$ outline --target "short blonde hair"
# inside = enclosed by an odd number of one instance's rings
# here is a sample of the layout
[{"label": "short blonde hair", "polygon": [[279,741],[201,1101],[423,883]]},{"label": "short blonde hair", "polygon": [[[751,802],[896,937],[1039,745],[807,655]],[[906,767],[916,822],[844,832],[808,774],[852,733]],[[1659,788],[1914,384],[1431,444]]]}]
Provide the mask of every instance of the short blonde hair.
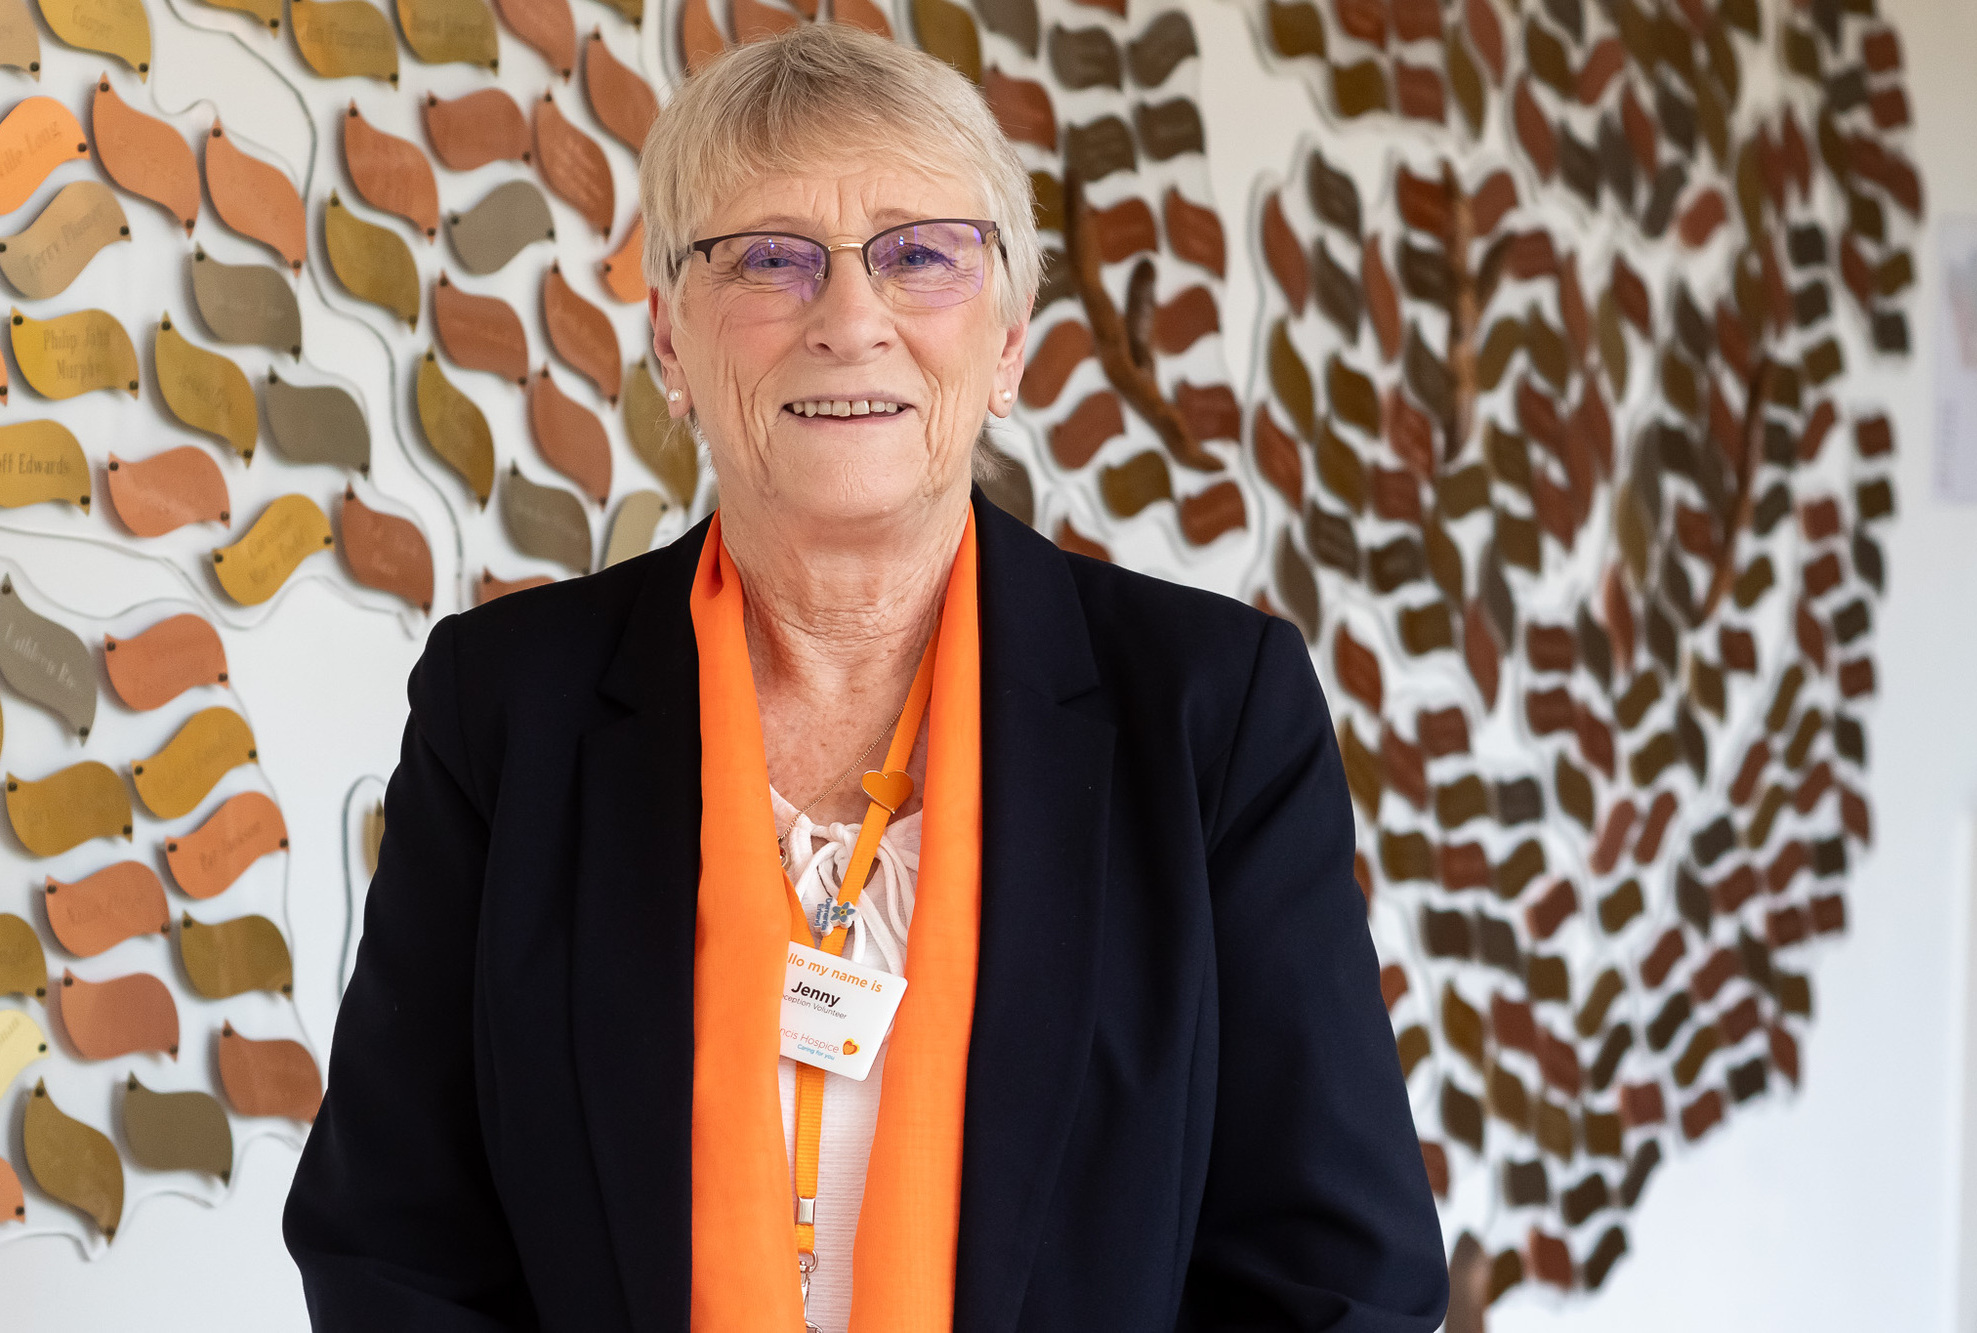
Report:
[{"label": "short blonde hair", "polygon": [[892,152],[904,166],[974,179],[985,211],[999,226],[1007,262],[993,280],[1001,321],[1011,327],[1029,310],[1041,277],[1042,262],[1029,175],[976,87],[949,64],[920,50],[838,23],[817,23],[732,49],[685,82],[649,131],[639,159],[639,192],[645,231],[642,267],[647,284],[674,302],[687,272],[680,260],[704,219],[704,206],[763,174],[821,169],[864,148]]}]

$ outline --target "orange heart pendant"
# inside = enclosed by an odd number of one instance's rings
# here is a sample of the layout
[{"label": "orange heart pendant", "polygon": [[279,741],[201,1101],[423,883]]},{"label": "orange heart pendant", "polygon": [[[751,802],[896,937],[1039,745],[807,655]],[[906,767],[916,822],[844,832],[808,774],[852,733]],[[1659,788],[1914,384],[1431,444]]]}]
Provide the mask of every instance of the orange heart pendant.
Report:
[{"label": "orange heart pendant", "polygon": [[914,788],[911,778],[904,772],[891,770],[886,772],[868,771],[863,777],[861,785],[866,794],[875,802],[895,815],[913,794]]}]

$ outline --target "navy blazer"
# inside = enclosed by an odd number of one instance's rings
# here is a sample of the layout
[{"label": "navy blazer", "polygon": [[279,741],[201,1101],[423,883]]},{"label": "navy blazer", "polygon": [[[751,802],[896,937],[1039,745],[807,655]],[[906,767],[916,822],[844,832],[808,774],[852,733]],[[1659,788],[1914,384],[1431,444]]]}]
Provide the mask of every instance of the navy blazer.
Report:
[{"label": "navy blazer", "polygon": [[[978,987],[968,1062],[954,1328],[962,1333],[1243,1330],[1433,1333],[1448,1297],[1441,1235],[1405,1093],[1353,866],[1353,822],[1335,736],[1305,645],[1292,625],[1229,599],[1064,553],[977,492],[984,818]],[[696,647],[687,605],[706,523],[671,544],[586,577],[519,592],[437,621],[408,681],[410,707],[354,972],[337,1019],[324,1102],[297,1169],[283,1221],[317,1330],[686,1332],[689,1324],[693,957],[701,801]]]}]

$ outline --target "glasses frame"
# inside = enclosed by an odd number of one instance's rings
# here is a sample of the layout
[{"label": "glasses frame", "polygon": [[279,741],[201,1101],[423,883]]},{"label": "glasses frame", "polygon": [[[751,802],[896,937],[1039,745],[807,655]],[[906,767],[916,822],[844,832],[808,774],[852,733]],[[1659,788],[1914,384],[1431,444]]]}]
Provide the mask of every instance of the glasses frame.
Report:
[{"label": "glasses frame", "polygon": [[[802,240],[819,247],[824,253],[824,264],[817,288],[820,296],[830,279],[832,251],[857,249],[868,276],[876,285],[879,280],[871,265],[870,247],[880,239],[907,228],[945,223],[971,226],[982,234],[984,247],[992,240],[1005,265],[1009,260],[1000,225],[990,220],[965,218],[926,218],[894,225],[883,230],[864,241],[829,244],[801,233],[757,230],[742,231],[693,241],[678,258],[684,267],[696,252],[712,263],[712,248],[722,242],[747,237],[766,237]],[[978,290],[956,305],[965,304],[981,294]],[[816,298],[803,299],[804,305]]]}]

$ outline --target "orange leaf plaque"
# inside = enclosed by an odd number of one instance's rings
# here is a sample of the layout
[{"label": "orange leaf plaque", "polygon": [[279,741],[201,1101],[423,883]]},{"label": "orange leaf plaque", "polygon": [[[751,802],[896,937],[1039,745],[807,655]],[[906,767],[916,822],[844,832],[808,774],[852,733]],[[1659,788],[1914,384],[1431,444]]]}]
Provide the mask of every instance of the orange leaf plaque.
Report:
[{"label": "orange leaf plaque", "polygon": [[604,426],[593,413],[564,394],[545,369],[530,382],[528,393],[529,418],[534,438],[544,459],[602,505],[608,500],[611,487],[611,460],[608,438]]},{"label": "orange leaf plaque", "polygon": [[431,610],[434,574],[431,551],[424,535],[417,525],[402,517],[368,508],[347,486],[340,514],[343,534],[341,548],[354,578],[361,584],[395,594],[426,612]]},{"label": "orange leaf plaque", "polygon": [[[132,108],[119,97],[106,78],[98,81],[91,108],[92,126],[101,163],[113,181],[127,191],[162,205],[191,234],[199,208],[199,176],[191,148],[172,125]],[[0,138],[4,138],[11,117],[0,124]]]},{"label": "orange leaf plaque", "polygon": [[558,355],[595,385],[600,393],[615,406],[619,394],[623,369],[614,327],[604,312],[577,295],[561,273],[559,265],[554,265],[544,279],[543,294],[544,321],[551,345]]},{"label": "orange leaf plaque", "polygon": [[514,309],[498,297],[471,294],[455,287],[443,272],[433,290],[434,329],[442,346],[451,360],[466,368],[491,372],[518,384],[527,384],[527,342],[522,324]]},{"label": "orange leaf plaque", "polygon": [[614,186],[609,164],[601,147],[564,117],[548,93],[534,105],[533,120],[537,164],[550,189],[578,210],[598,233],[608,235],[614,220]]},{"label": "orange leaf plaque", "polygon": [[221,1081],[237,1113],[252,1116],[281,1116],[309,1123],[315,1119],[322,1097],[322,1078],[313,1056],[300,1043],[286,1039],[258,1040],[247,1038],[224,1023],[220,1039],[218,1059]]},{"label": "orange leaf plaque", "polygon": [[598,122],[636,155],[641,151],[647,133],[659,114],[658,102],[651,88],[637,72],[617,59],[604,40],[600,30],[595,29],[584,45],[584,87],[587,101]]},{"label": "orange leaf plaque", "polygon": [[216,119],[206,142],[205,171],[207,190],[224,224],[238,233],[267,245],[299,273],[306,256],[306,226],[302,200],[287,175],[276,167],[242,151],[228,137]]},{"label": "orange leaf plaque", "polygon": [[229,522],[230,506],[225,480],[216,462],[204,449],[186,444],[145,459],[127,460],[110,453],[107,474],[109,495],[116,514],[130,531],[141,537],[157,537],[192,522]]},{"label": "orange leaf plaque", "polygon": [[411,141],[380,131],[363,118],[353,98],[343,123],[343,149],[346,166],[359,195],[371,206],[407,219],[431,241],[436,237],[439,218],[439,201],[433,172],[423,153]]},{"label": "orange leaf plaque", "polygon": [[197,899],[208,899],[230,887],[249,866],[265,855],[288,847],[287,829],[278,805],[263,793],[248,790],[228,799],[195,831],[168,840],[165,848],[168,865],[180,890]]},{"label": "orange leaf plaque", "polygon": [[0,213],[8,213],[21,206],[56,167],[88,155],[88,146],[79,123],[67,108],[49,96],[33,96],[20,101],[0,121]]},{"label": "orange leaf plaque", "polygon": [[169,990],[157,976],[140,972],[97,983],[83,981],[65,968],[59,998],[60,1020],[83,1059],[102,1060],[140,1052],[164,1052],[176,1059],[179,1043],[179,1024],[175,1003]]},{"label": "orange leaf plaque", "polygon": [[428,93],[422,109],[428,136],[441,162],[454,171],[467,171],[496,160],[526,160],[530,152],[527,121],[511,96],[499,88],[489,88],[446,101]]},{"label": "orange leaf plaque", "polygon": [[105,664],[113,687],[127,707],[143,712],[160,706],[187,690],[202,685],[227,683],[228,675],[224,647],[214,627],[198,614],[182,613],[165,618],[137,634],[121,640],[105,635]]},{"label": "orange leaf plaque", "polygon": [[624,304],[641,303],[646,299],[647,288],[642,269],[642,256],[644,244],[644,229],[642,215],[634,218],[630,229],[621,245],[599,264],[600,280],[606,291],[614,299]]},{"label": "orange leaf plaque", "polygon": [[81,957],[94,956],[125,940],[144,934],[169,934],[170,916],[164,888],[150,865],[128,859],[108,866],[76,882],[63,882],[50,877],[46,880],[44,905],[53,933],[64,948]]},{"label": "orange leaf plaque", "polygon": [[551,69],[567,81],[573,71],[575,54],[575,27],[568,0],[495,0],[501,16],[523,42],[540,53]]}]

